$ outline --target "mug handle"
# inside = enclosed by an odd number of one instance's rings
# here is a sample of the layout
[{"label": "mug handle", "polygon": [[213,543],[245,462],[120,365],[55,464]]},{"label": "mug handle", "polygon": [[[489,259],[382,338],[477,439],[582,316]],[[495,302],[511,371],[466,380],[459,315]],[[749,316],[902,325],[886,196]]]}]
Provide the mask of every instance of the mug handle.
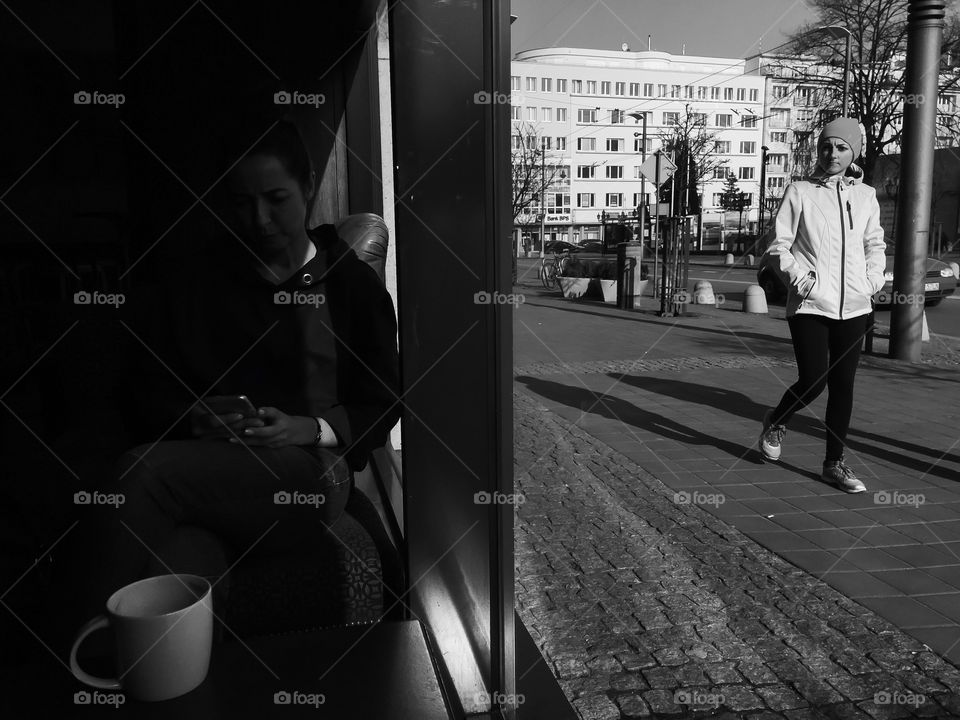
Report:
[{"label": "mug handle", "polygon": [[70,667],[75,678],[92,687],[103,689],[121,689],[121,682],[116,678],[103,678],[91,675],[80,668],[76,656],[77,650],[87,636],[100,629],[108,627],[110,623],[109,617],[105,615],[99,615],[84,625],[79,632],[73,644],[70,654]]}]

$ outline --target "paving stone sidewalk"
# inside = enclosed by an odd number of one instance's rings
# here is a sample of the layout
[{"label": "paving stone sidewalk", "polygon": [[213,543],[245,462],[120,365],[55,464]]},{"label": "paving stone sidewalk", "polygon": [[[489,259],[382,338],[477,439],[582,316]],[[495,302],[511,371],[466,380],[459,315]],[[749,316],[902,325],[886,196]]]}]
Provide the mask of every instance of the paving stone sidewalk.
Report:
[{"label": "paving stone sidewalk", "polygon": [[671,717],[764,718],[835,718],[960,717],[960,671],[916,639],[761,546],[696,505],[674,503],[674,492],[626,457],[548,410],[534,397],[518,390],[514,395],[516,489],[526,500],[516,508],[517,609],[577,711],[586,720]]}]

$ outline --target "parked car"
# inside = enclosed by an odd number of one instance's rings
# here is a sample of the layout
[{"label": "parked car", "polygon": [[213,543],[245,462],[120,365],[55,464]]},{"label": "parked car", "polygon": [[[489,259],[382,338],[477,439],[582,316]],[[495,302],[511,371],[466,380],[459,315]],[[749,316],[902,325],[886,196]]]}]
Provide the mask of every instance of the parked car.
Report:
[{"label": "parked car", "polygon": [[[957,287],[958,281],[949,265],[934,258],[927,258],[924,286],[924,305],[932,307],[938,305],[944,298],[954,293]],[[764,289],[768,302],[775,302],[785,300],[787,293],[786,287],[775,270],[767,265],[767,256],[764,256],[757,271],[757,282]],[[876,307],[889,307],[894,304],[893,283],[893,272],[894,256],[887,253],[884,277],[886,282],[881,290],[873,296]]]},{"label": "parked car", "polygon": [[553,241],[548,241],[545,246],[545,251],[548,253],[577,252],[581,249],[581,246],[566,241],[558,240]]}]

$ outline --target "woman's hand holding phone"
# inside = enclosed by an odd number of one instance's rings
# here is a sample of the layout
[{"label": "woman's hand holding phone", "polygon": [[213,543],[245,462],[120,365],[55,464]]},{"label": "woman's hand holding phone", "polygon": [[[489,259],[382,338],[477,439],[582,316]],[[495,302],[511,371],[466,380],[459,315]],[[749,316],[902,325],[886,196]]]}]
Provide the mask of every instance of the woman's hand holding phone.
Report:
[{"label": "woman's hand holding phone", "polygon": [[258,412],[246,396],[207,396],[200,401],[190,410],[190,423],[193,436],[201,439],[232,438],[242,435],[245,429],[263,427],[264,421],[258,416]]},{"label": "woman's hand holding phone", "polygon": [[240,439],[230,437],[230,442],[238,443],[242,442],[248,445],[275,448],[298,445],[313,445],[316,437],[317,423],[312,417],[300,416],[290,416],[276,408],[270,407],[263,407],[258,410],[258,416],[263,419],[258,426],[248,426],[238,433]]}]

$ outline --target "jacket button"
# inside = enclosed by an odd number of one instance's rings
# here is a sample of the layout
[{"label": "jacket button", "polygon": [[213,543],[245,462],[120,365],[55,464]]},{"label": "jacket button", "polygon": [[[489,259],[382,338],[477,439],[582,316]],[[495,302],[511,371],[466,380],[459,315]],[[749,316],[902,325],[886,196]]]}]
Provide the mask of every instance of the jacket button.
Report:
[{"label": "jacket button", "polygon": [[311,274],[309,273],[304,273],[302,277],[302,284],[307,285],[308,285],[312,282],[313,278]]}]

